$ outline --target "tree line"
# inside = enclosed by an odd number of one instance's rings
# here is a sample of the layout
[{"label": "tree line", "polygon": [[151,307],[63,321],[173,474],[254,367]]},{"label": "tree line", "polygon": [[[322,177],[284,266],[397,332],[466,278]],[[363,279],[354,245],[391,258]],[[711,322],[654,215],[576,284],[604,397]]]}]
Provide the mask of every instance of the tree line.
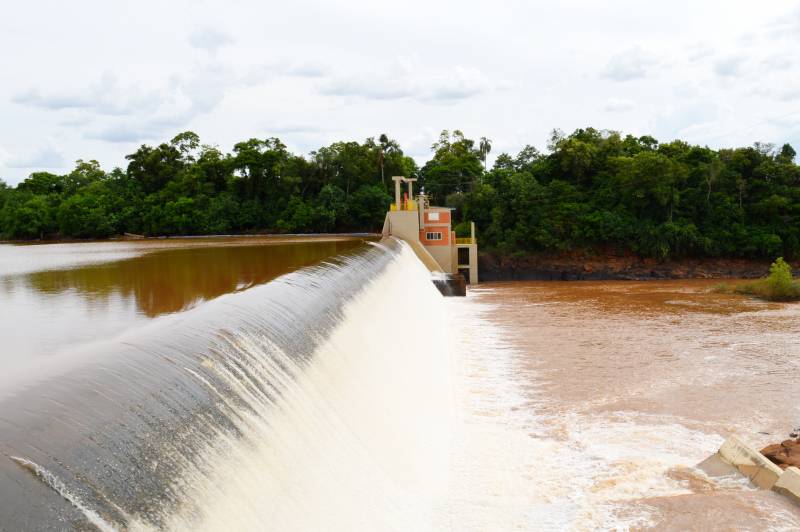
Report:
[{"label": "tree line", "polygon": [[489,169],[490,139],[469,140],[461,131],[443,131],[432,147],[431,157],[421,168],[386,134],[360,142],[337,142],[302,156],[291,153],[278,138],[252,139],[235,144],[230,154],[202,143],[195,133],[185,132],[158,146],[144,145],[126,157],[127,167],[104,171],[97,162],[80,160],[66,176],[37,171],[14,188],[0,181],[0,234],[9,239],[68,238],[104,238],[125,233],[149,235],[190,235],[262,232],[289,233],[377,231],[392,198],[392,175],[416,176],[434,203],[456,208],[456,232],[467,234],[469,219],[477,223],[482,248],[505,255],[576,249],[611,249],[659,258],[687,256],[771,257],[800,257],[800,172],[793,147],[757,143],[750,147],[717,150],[677,140],[662,144],[652,137],[585,128],[568,135],[554,130],[544,153],[529,145],[515,155],[501,153]]}]

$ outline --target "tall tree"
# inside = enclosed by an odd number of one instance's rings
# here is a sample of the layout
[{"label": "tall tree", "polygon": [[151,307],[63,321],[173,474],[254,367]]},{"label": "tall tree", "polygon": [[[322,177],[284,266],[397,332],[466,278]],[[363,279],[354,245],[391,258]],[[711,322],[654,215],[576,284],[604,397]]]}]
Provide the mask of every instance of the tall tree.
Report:
[{"label": "tall tree", "polygon": [[388,151],[396,147],[396,143],[390,140],[386,134],[382,133],[379,137],[378,150],[378,160],[380,168],[381,177],[381,181],[385,186],[385,178],[384,169],[386,156]]},{"label": "tall tree", "polygon": [[432,145],[433,158],[426,163],[421,172],[424,186],[435,202],[442,202],[450,194],[454,192],[464,192],[468,190],[476,183],[477,179],[482,173],[482,165],[479,152],[474,148],[475,142],[467,137],[459,130],[448,131],[444,130],[440,135],[439,140]]},{"label": "tall tree", "polygon": [[725,166],[718,157],[715,157],[708,166],[708,168],[705,174],[705,180],[707,185],[706,198],[706,205],[709,204],[713,184],[716,183]]},{"label": "tall tree", "polygon": [[484,167],[485,172],[487,168],[487,161],[488,155],[491,151],[492,146],[491,144],[491,140],[485,137],[481,137],[479,143],[479,149],[480,157],[483,163]]}]

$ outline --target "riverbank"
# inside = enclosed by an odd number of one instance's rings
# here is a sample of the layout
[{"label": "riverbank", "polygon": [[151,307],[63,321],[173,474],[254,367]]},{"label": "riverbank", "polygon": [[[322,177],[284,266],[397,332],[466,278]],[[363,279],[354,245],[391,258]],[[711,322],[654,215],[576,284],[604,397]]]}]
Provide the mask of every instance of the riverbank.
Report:
[{"label": "riverbank", "polygon": [[[760,278],[769,273],[771,259],[760,260],[733,258],[673,259],[661,261],[630,254],[577,252],[531,254],[520,257],[503,257],[487,251],[479,255],[479,268],[481,281],[530,280],[643,280],[666,279],[723,279],[727,278],[750,279]],[[795,262],[793,266],[796,270],[800,265]]]}]

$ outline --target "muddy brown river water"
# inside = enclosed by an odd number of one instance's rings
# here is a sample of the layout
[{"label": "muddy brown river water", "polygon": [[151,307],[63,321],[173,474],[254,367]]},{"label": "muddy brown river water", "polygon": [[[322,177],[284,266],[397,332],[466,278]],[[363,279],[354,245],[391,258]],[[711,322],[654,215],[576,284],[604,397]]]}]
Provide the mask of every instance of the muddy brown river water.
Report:
[{"label": "muddy brown river water", "polygon": [[708,293],[713,281],[685,280],[657,282],[519,282],[483,284],[469,292],[474,316],[499,329],[501,337],[486,346],[509,358],[508,373],[518,386],[519,395],[509,403],[512,417],[529,432],[530,440],[516,451],[537,456],[527,463],[542,488],[526,494],[526,505],[539,508],[542,528],[592,529],[596,527],[671,530],[729,530],[800,529],[800,508],[772,492],[756,490],[737,475],[709,476],[696,466],[715,451],[728,435],[737,434],[758,447],[786,438],[791,429],[800,425],[800,306]]}]

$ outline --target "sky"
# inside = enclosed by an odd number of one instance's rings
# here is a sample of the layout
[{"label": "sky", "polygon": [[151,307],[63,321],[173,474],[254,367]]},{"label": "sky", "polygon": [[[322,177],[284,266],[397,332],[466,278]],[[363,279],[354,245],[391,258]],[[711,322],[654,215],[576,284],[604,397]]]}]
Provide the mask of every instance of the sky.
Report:
[{"label": "sky", "polygon": [[204,143],[230,151],[234,143],[251,138],[279,137],[294,153],[303,154],[338,140],[362,140],[385,132],[421,165],[430,157],[430,148],[442,129],[461,129],[468,137],[492,139],[490,161],[501,152],[515,153],[528,143],[544,151],[551,131],[556,127],[568,133],[585,126],[653,136],[664,142],[677,138],[717,148],[767,143],[800,145],[800,7],[796,1],[682,0],[659,2],[636,0],[476,1],[341,1],[83,0],[0,0],[0,178],[13,185],[35,171],[68,172],[78,159],[97,159],[105,169],[126,165],[124,157],[143,144],[158,144],[187,129],[196,132]]}]

